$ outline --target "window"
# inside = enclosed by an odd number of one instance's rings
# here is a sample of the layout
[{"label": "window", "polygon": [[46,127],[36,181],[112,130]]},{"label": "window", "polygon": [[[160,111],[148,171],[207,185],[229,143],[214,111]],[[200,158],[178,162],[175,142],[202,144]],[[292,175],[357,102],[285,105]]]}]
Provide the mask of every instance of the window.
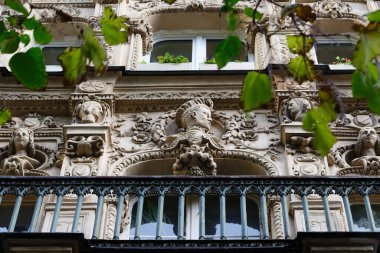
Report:
[{"label": "window", "polygon": [[[356,231],[362,232],[366,231],[370,231],[370,226],[365,208],[364,204],[354,204],[352,205],[351,206],[351,210],[354,226],[353,228],[355,232]],[[376,230],[379,231],[380,229],[380,204],[371,204],[372,211],[375,223]]]},{"label": "window", "polygon": [[[210,68],[204,65],[210,65],[210,64],[215,56],[215,52],[218,45],[226,36],[210,36],[204,35],[200,36],[196,35],[193,36],[189,35],[169,35],[167,36],[162,36],[156,39],[155,39],[152,52],[148,53],[143,59],[143,63],[157,63],[158,61],[157,57],[165,55],[165,53],[169,53],[172,55],[177,56],[181,55],[187,57],[189,61],[188,65],[189,65],[188,69],[196,70],[203,69],[209,70]],[[245,50],[245,46],[243,42],[241,42],[242,51],[240,55],[234,59],[229,64],[233,63],[237,64],[236,69],[254,69],[254,61],[253,54],[249,53]],[[211,64],[215,70],[216,69],[216,65]],[[207,59],[209,64],[205,64]]]},{"label": "window", "polygon": [[71,47],[78,47],[80,46],[80,42],[76,42],[72,41],[74,42],[53,42],[43,47],[42,50],[45,60],[46,70],[49,72],[62,71],[62,66],[61,68],[60,63],[58,60],[59,55],[63,53],[66,48]]},{"label": "window", "polygon": [[316,53],[317,63],[322,64],[346,64],[346,61],[342,59],[352,59],[352,58],[356,43],[354,39],[349,39],[348,37],[336,36],[330,36],[328,37],[320,37],[316,38],[315,51]]},{"label": "window", "polygon": [[[28,231],[31,221],[34,209],[34,203],[32,202],[24,202],[26,203],[22,203],[19,212],[14,230],[14,232],[24,232]],[[10,196],[5,196],[0,206],[0,233],[3,232],[8,232],[9,224],[9,223],[11,219],[14,208],[14,200],[15,199]]]},{"label": "window", "polygon": [[[227,239],[242,239],[242,230],[241,219],[240,200],[237,195],[227,195],[226,200],[225,235]],[[157,219],[158,196],[146,196],[144,200],[139,238],[144,240],[156,239]],[[165,240],[177,239],[178,233],[178,196],[170,196],[165,196],[163,214],[163,221],[162,225],[161,238]],[[205,239],[220,239],[221,235],[220,214],[220,200],[218,196],[211,195],[206,197],[205,202]],[[186,197],[184,237],[187,239],[199,239],[199,201],[198,196],[189,193]],[[259,207],[254,199],[247,197],[246,200],[247,222],[247,237],[250,239],[260,239]],[[129,236],[124,235],[124,238],[134,239],[135,234],[137,210],[137,198],[132,198],[129,205],[133,208],[129,212],[130,221]]]}]

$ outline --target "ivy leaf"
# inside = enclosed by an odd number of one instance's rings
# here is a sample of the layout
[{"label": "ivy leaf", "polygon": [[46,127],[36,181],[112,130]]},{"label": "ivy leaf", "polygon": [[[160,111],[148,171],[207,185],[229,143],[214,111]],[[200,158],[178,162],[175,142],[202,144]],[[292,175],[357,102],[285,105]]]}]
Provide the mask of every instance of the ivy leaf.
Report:
[{"label": "ivy leaf", "polygon": [[378,10],[373,12],[372,12],[367,15],[368,20],[372,22],[380,22],[380,10]]},{"label": "ivy leaf", "polygon": [[311,7],[312,6],[301,4],[292,4],[285,7],[284,7],[282,11],[281,16],[282,19],[286,17],[287,16],[292,16],[296,15],[297,16],[304,21],[313,23],[316,19],[316,15],[313,11]]},{"label": "ivy leaf", "polygon": [[128,28],[128,26],[124,23],[128,20],[124,17],[117,17],[115,13],[111,7],[106,7],[103,14],[102,18],[100,20],[102,32],[104,36],[105,41],[110,45],[116,45],[121,44],[127,42],[128,36],[127,32]]},{"label": "ivy leaf", "polygon": [[301,55],[300,54],[297,58],[293,58],[289,61],[288,66],[288,70],[293,76],[297,82],[301,83],[307,80],[311,81],[314,80],[315,76],[313,65],[313,61],[306,57]]},{"label": "ivy leaf", "polygon": [[27,10],[19,0],[5,0],[4,4],[10,8],[18,12],[23,14],[26,18],[29,14]]},{"label": "ivy leaf", "polygon": [[6,108],[7,109],[0,109],[0,125],[2,125],[9,121],[11,118],[11,112],[10,110]]},{"label": "ivy leaf", "polygon": [[250,111],[257,108],[262,105],[268,102],[272,99],[272,87],[270,79],[267,74],[260,74],[254,71],[252,71],[247,74],[243,84],[242,94],[240,99],[243,104],[244,111]]},{"label": "ivy leaf", "polygon": [[104,49],[100,44],[99,40],[96,37],[94,33],[91,28],[87,28],[84,30],[83,37],[85,42],[83,46],[82,45],[82,49],[85,55],[89,60],[93,62],[95,69],[98,73],[102,73],[105,71],[105,67],[104,63],[106,60],[106,53]]},{"label": "ivy leaf", "polygon": [[21,36],[19,37],[21,42],[26,46],[30,43],[30,39],[29,35],[25,34],[21,34],[23,35],[19,35]]},{"label": "ivy leaf", "polygon": [[58,58],[63,68],[64,76],[64,85],[66,86],[70,86],[83,80],[87,71],[86,61],[86,57],[83,52],[81,48],[66,48],[65,50]]},{"label": "ivy leaf", "polygon": [[300,35],[289,35],[286,37],[288,46],[290,51],[295,54],[305,55],[313,47],[314,39],[308,36]]},{"label": "ivy leaf", "polygon": [[14,27],[17,26],[18,22],[18,20],[16,16],[11,16],[7,17],[7,20],[10,25],[10,26]]},{"label": "ivy leaf", "polygon": [[380,55],[380,23],[370,22],[368,26],[361,29],[360,33],[360,37],[353,55],[352,64],[359,70],[363,72],[367,72],[367,66],[372,62],[374,58]]},{"label": "ivy leaf", "polygon": [[26,19],[24,20],[22,24],[23,24],[23,25],[26,29],[31,30],[35,28],[37,26],[38,22],[33,16],[32,18]]},{"label": "ivy leaf", "polygon": [[247,6],[244,10],[245,15],[253,19],[260,21],[262,19],[263,15],[263,14],[255,9],[248,7]]},{"label": "ivy leaf", "polygon": [[314,136],[313,143],[313,147],[317,150],[324,156],[328,153],[333,145],[336,141],[335,136],[331,132],[328,124],[336,118],[336,114],[334,110],[335,106],[331,101],[325,101],[319,106],[313,109],[306,113],[303,117],[303,128],[307,131],[313,132]]},{"label": "ivy leaf", "polygon": [[51,34],[47,31],[46,27],[42,25],[42,24],[38,22],[35,26],[34,30],[33,31],[33,35],[37,43],[44,45],[50,43],[53,38]]},{"label": "ivy leaf", "polygon": [[216,49],[215,58],[218,68],[219,69],[223,68],[223,67],[235,57],[239,55],[241,50],[241,44],[240,39],[236,36],[230,35],[218,45]]},{"label": "ivy leaf", "polygon": [[380,81],[378,77],[378,71],[376,65],[372,63],[368,65],[368,71],[365,73],[361,72],[358,70],[355,71],[352,76],[352,87],[353,97],[359,99],[367,99],[369,109],[377,114],[380,114]]},{"label": "ivy leaf", "polygon": [[18,33],[13,30],[11,30],[9,31],[3,32],[0,36],[0,52],[6,54],[11,54],[17,51],[19,46],[20,40]]},{"label": "ivy leaf", "polygon": [[175,2],[177,1],[175,0],[161,0],[169,4],[170,5],[174,3]]},{"label": "ivy leaf", "polygon": [[18,81],[22,83],[27,88],[35,90],[41,90],[45,88],[47,83],[47,75],[45,69],[44,57],[41,48],[37,47],[33,47],[25,52],[20,52],[13,55],[9,62],[12,73]]}]

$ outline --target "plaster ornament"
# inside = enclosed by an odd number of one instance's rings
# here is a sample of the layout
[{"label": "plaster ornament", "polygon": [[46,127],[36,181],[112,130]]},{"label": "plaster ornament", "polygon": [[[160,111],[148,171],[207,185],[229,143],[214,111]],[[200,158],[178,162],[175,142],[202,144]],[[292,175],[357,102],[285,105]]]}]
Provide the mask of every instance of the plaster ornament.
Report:
[{"label": "plaster ornament", "polygon": [[110,106],[104,102],[94,97],[91,99],[88,97],[84,97],[84,99],[75,105],[73,114],[74,118],[73,121],[82,124],[106,124],[110,115]]},{"label": "plaster ornament", "polygon": [[55,119],[51,116],[44,116],[40,114],[36,113],[29,113],[22,117],[12,117],[12,119],[8,122],[1,126],[1,128],[12,128],[10,129],[26,128],[33,129],[33,130],[41,128],[57,128],[62,126],[63,124],[60,122],[55,121]]},{"label": "plaster ornament", "polygon": [[313,108],[316,107],[316,103],[306,96],[306,94],[297,92],[297,93],[291,95],[288,99],[284,100],[281,104],[281,109],[282,119],[284,123],[290,123],[295,121],[297,122],[301,122],[302,120],[303,114],[309,111]]},{"label": "plaster ornament", "polygon": [[[363,167],[363,174],[367,174],[371,172],[369,171],[379,171],[380,167],[380,141],[379,137],[374,128],[370,127],[364,127],[359,131],[358,138],[357,142],[355,146],[355,154],[359,157],[352,160],[351,163],[352,166],[358,166]],[[376,172],[376,174],[380,174],[379,172]]]},{"label": "plaster ornament", "polygon": [[45,172],[37,169],[42,163],[35,158],[36,152],[34,142],[34,133],[32,130],[24,128],[19,128],[13,132],[8,148],[8,157],[4,159],[1,163],[0,175],[25,176],[44,176],[49,175]]},{"label": "plaster ornament", "polygon": [[[175,113],[175,121],[179,129],[178,133],[166,137],[163,130],[154,128],[154,139],[161,144],[161,148],[167,151],[179,150],[179,155],[173,167],[173,173],[176,174],[201,175],[207,174],[216,175],[216,165],[210,153],[211,150],[221,150],[220,140],[209,132],[212,120],[211,113],[213,102],[208,98],[196,98],[198,99],[191,100],[181,105]],[[167,118],[171,118],[169,114]]]},{"label": "plaster ornament", "polygon": [[107,85],[105,82],[97,80],[88,80],[90,81],[81,82],[83,83],[79,84],[79,88],[82,92],[91,93],[100,93],[104,91],[106,89]]},{"label": "plaster ornament", "polygon": [[321,163],[320,159],[314,156],[306,155],[308,156],[301,156],[297,157],[294,161],[293,170],[293,174],[297,176],[314,176],[318,175],[322,176],[326,175],[326,172],[324,167]]},{"label": "plaster ornament", "polygon": [[104,140],[99,136],[90,136],[86,138],[87,137],[81,136],[75,136],[67,140],[67,148],[66,153],[68,156],[75,157],[98,157],[102,155],[104,151]]},{"label": "plaster ornament", "polygon": [[343,2],[340,0],[324,0],[322,1],[317,3],[313,5],[313,7],[314,11],[320,15],[328,17],[335,18],[342,17],[343,12],[344,13],[350,13],[352,9],[352,7],[347,3]]}]

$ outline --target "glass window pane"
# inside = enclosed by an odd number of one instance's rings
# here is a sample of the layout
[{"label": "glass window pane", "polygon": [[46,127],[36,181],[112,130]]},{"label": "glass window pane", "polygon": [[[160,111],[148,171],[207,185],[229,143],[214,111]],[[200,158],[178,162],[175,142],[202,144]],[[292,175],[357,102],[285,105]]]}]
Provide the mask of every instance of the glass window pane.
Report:
[{"label": "glass window pane", "polygon": [[[216,49],[218,46],[223,40],[221,39],[207,39],[206,44],[206,53],[207,61],[215,56]],[[241,42],[241,47],[242,49],[240,55],[232,59],[234,60],[231,61],[236,61],[247,62],[248,60],[248,55],[246,49],[245,51],[245,46],[243,42]]]},{"label": "glass window pane", "polygon": [[[368,220],[364,204],[355,204],[351,205],[351,211],[353,219],[354,225],[354,231],[370,231],[369,221]],[[380,204],[371,204],[373,214],[375,222],[376,229],[380,229]]]},{"label": "glass window pane", "polygon": [[336,62],[336,57],[338,56],[341,58],[347,58],[352,59],[352,57],[355,47],[355,45],[350,43],[318,43],[316,47],[316,53],[317,55],[318,63],[323,64],[331,64],[335,62]]},{"label": "glass window pane", "polygon": [[66,48],[67,47],[45,47],[42,49],[45,59],[45,64],[48,65],[60,65],[59,61],[58,60],[58,56],[63,53]]},{"label": "glass window pane", "polygon": [[192,59],[192,40],[169,40],[167,41],[162,41],[154,44],[153,47],[151,54],[150,62],[158,62],[158,61],[157,57],[165,55],[166,51],[172,55],[177,56],[181,55],[187,57],[191,63]]},{"label": "glass window pane", "polygon": [[[241,219],[240,208],[240,198],[237,196],[226,196],[226,218],[225,231],[227,239],[241,239],[242,237]],[[206,219],[205,223],[206,229],[206,238],[213,239],[220,239],[220,221],[219,196],[208,196],[206,199],[206,213],[205,217]],[[259,211],[257,204],[250,198],[246,198],[247,220],[247,234],[249,238],[260,238]]]},{"label": "glass window pane", "polygon": [[[157,221],[157,217],[158,197],[147,197],[144,199],[143,212],[140,233],[141,234],[140,238],[145,239],[155,239],[156,233]],[[176,239],[177,237],[178,198],[173,196],[166,196],[164,200],[164,207],[163,218],[162,231],[161,235],[163,239]],[[137,207],[137,201],[133,206],[132,213],[130,231],[130,238],[133,239],[134,238]]]},{"label": "glass window pane", "polygon": [[[35,206],[22,204],[19,213],[14,231],[15,232],[26,232],[29,228],[34,209],[34,207]],[[13,212],[14,207],[14,203],[10,204],[0,206],[0,232],[7,232],[8,230],[9,223]]]}]

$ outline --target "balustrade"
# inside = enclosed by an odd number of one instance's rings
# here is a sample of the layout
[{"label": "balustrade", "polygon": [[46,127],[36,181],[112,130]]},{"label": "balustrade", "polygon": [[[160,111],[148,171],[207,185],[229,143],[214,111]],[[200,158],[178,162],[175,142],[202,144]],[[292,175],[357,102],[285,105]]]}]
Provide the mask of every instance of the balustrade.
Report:
[{"label": "balustrade", "polygon": [[[176,239],[193,239],[187,232],[186,226],[190,225],[188,220],[189,212],[188,206],[192,203],[196,202],[197,214],[197,227],[198,239],[276,239],[269,222],[273,222],[271,202],[276,201],[281,206],[280,215],[282,230],[285,239],[291,238],[293,233],[291,223],[295,219],[289,212],[289,199],[298,200],[303,209],[304,231],[312,231],[310,205],[311,200],[320,202],[321,209],[325,216],[326,231],[334,231],[333,221],[331,213],[331,196],[334,195],[334,201],[341,204],[347,226],[347,231],[354,231],[355,226],[350,203],[353,195],[357,199],[361,197],[370,231],[376,231],[376,220],[371,202],[380,192],[380,180],[368,177],[355,178],[331,177],[193,177],[176,177],[170,176],[166,177],[63,177],[0,177],[0,213],[4,206],[4,199],[13,204],[13,210],[7,225],[7,232],[14,232],[19,218],[24,216],[22,209],[23,201],[26,197],[29,203],[33,199],[34,208],[28,228],[28,232],[39,232],[38,221],[40,217],[44,218],[43,207],[50,199],[55,205],[49,231],[53,233],[57,231],[61,210],[67,209],[68,197],[75,200],[75,206],[71,205],[73,212],[71,229],[67,232],[76,232],[86,197],[91,195],[96,197],[94,203],[96,207],[92,230],[92,239],[101,239],[102,217],[106,201],[111,198],[116,207],[113,226],[113,239],[120,239],[123,215],[133,217],[134,233],[129,235],[129,239],[165,239],[163,232],[167,205],[174,205],[177,211],[174,223]],[[145,206],[152,199],[157,200],[155,212],[155,236],[150,238],[143,233],[142,229]],[[231,209],[228,200],[232,195],[239,204],[240,234],[238,238],[229,236],[228,215]],[[207,232],[207,213],[209,208],[217,210],[218,235],[210,236]],[[256,218],[259,223],[260,237],[249,234],[249,221]],[[258,211],[255,218],[246,203],[252,200],[257,204]],[[132,205],[127,203],[133,198],[137,199],[134,217],[132,213]],[[210,197],[216,198],[215,205],[210,207]]]}]

